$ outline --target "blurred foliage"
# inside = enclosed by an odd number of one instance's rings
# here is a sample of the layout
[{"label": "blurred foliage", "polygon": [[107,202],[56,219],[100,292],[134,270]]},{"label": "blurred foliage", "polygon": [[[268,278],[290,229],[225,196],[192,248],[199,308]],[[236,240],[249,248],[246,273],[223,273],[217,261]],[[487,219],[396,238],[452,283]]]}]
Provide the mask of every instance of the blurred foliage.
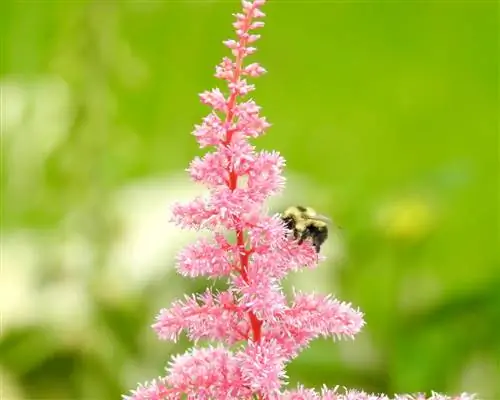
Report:
[{"label": "blurred foliage", "polygon": [[[354,342],[317,341],[288,368],[291,383],[342,385],[378,392],[475,391],[484,399],[500,399],[500,261],[498,255],[498,3],[494,1],[424,1],[301,2],[273,0],[266,7],[266,27],[256,56],[270,73],[258,81],[255,98],[274,127],[256,145],[280,151],[287,160],[288,192],[273,207],[299,202],[312,205],[338,220],[341,242],[328,244],[329,259],[317,270],[291,276],[286,285],[332,292],[359,307],[366,313],[367,326]],[[2,115],[2,249],[0,371],[4,399],[114,399],[140,382],[160,375],[171,354],[183,351],[190,344],[185,340],[176,345],[158,341],[150,328],[156,312],[182,293],[203,290],[207,281],[181,279],[173,270],[175,251],[195,236],[168,226],[168,207],[173,201],[193,198],[198,191],[180,174],[194,156],[202,154],[189,132],[208,110],[197,102],[197,94],[218,84],[213,76],[214,67],[227,52],[220,42],[231,35],[232,14],[240,7],[237,1],[54,1],[32,2],[7,0],[0,11]],[[334,257],[338,249],[345,249],[344,257]]]}]

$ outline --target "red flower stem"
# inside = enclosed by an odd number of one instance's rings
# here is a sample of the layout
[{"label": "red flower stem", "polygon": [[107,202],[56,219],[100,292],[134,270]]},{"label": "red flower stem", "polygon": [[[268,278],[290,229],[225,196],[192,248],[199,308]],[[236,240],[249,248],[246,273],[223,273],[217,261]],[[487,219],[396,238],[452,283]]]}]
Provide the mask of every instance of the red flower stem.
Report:
[{"label": "red flower stem", "polygon": [[[255,342],[259,342],[261,338],[261,333],[262,321],[258,319],[252,311],[248,313],[252,329],[253,335],[253,339]],[[240,255],[241,275],[245,282],[248,282],[247,272],[249,253],[244,250]],[[242,230],[238,229],[236,233],[237,235],[237,244],[239,249],[244,249],[244,239]]]},{"label": "red flower stem", "polygon": [[[240,272],[242,277],[244,281],[248,283],[248,278],[247,274],[248,262],[250,252],[246,251],[245,247],[243,230],[239,228],[236,230],[237,246],[240,251]],[[258,319],[252,311],[248,312],[253,334],[253,339],[255,342],[259,342],[261,338],[261,333],[262,321]],[[230,173],[230,184],[229,189],[234,190],[237,186],[237,180],[238,176],[232,170]]]},{"label": "red flower stem", "polygon": [[[236,230],[237,246],[240,251],[240,266],[239,270],[244,281],[248,283],[248,278],[247,274],[248,262],[250,252],[246,251],[245,247],[243,230],[239,228]],[[253,334],[253,339],[255,342],[259,342],[261,338],[261,333],[262,321],[258,319],[252,311],[249,311],[248,313]],[[229,171],[229,190],[235,190],[237,186],[238,180],[238,175],[233,171]],[[229,136],[227,142],[229,143],[231,138]]]},{"label": "red flower stem", "polygon": [[[240,266],[239,271],[244,281],[248,283],[247,269],[248,267],[249,252],[245,248],[244,234],[242,229],[236,228],[237,245],[240,251]],[[225,121],[227,132],[226,140],[224,142],[225,146],[231,143],[232,137],[235,131],[231,127],[235,112],[236,101],[239,93],[233,89],[227,103],[227,113]],[[244,50],[247,44],[247,39],[241,36],[239,43],[239,50],[235,62],[235,67],[233,75],[232,83],[237,83],[240,78],[242,70],[242,66],[244,55]],[[259,342],[261,338],[261,333],[262,321],[258,319],[252,311],[248,311],[254,341]],[[229,170],[229,189],[233,191],[237,188],[238,176],[233,170]],[[246,23],[242,30],[247,31],[251,23],[252,17],[253,7],[247,15]]]}]

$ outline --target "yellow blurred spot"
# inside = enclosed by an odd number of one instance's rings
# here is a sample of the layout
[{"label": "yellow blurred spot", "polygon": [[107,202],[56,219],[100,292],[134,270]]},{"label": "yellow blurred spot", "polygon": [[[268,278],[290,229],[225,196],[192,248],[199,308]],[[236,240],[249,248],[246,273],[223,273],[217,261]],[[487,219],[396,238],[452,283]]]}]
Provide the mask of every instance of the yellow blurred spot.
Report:
[{"label": "yellow blurred spot", "polygon": [[421,239],[428,235],[434,226],[435,222],[435,211],[429,201],[419,197],[408,197],[410,198],[399,199],[383,206],[379,211],[377,217],[377,225],[384,235],[392,239],[415,240]]}]

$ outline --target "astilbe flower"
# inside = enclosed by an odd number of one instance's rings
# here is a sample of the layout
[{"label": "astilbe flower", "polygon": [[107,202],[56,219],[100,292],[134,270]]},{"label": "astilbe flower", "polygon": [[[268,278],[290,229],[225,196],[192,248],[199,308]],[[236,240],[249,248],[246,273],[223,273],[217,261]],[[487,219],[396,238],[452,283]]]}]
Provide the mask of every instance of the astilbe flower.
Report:
[{"label": "astilbe flower", "polygon": [[[260,38],[254,32],[265,24],[258,19],[265,16],[260,9],[266,0],[243,1],[243,11],[234,15],[237,39],[224,42],[231,51],[234,58],[224,58],[216,68],[216,77],[227,82],[228,95],[217,89],[200,94],[201,101],[213,109],[193,132],[201,148],[212,146],[214,151],[194,160],[188,169],[192,179],[207,186],[210,195],[173,208],[173,221],[185,228],[208,229],[212,232],[212,239],[201,239],[182,250],[177,259],[177,272],[188,277],[227,278],[228,289],[217,294],[210,290],[174,302],[169,308],[161,310],[153,326],[160,339],[176,342],[183,331],[196,344],[200,339],[214,342],[212,347],[193,348],[182,355],[173,358],[166,369],[167,375],[141,386],[123,398],[131,400],[211,399],[368,400],[386,400],[385,396],[370,395],[363,392],[325,388],[319,392],[301,387],[286,391],[286,365],[316,337],[352,338],[364,326],[363,313],[327,295],[295,293],[289,303],[279,283],[290,271],[317,266],[318,256],[309,242],[301,245],[287,237],[284,225],[278,217],[265,215],[263,204],[266,199],[282,190],[284,183],[282,172],[286,161],[276,152],[256,151],[248,140],[262,136],[270,125],[260,114],[260,109],[252,99],[242,99],[255,88],[245,78],[260,76],[266,72],[258,63],[245,64],[246,58],[256,50],[251,44]],[[421,395],[395,397],[400,400],[426,399]],[[442,400],[450,398],[434,394],[429,399]],[[224,234],[231,230],[236,238],[232,241]],[[464,395],[454,398],[464,400],[472,398]]]}]

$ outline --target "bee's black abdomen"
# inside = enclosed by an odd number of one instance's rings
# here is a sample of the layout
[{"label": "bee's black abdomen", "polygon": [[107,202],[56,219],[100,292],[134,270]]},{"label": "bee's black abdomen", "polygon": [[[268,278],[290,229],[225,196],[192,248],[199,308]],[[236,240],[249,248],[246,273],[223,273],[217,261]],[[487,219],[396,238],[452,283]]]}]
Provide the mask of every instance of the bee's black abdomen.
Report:
[{"label": "bee's black abdomen", "polygon": [[326,229],[318,233],[319,234],[315,237],[314,238],[313,243],[317,253],[319,253],[321,245],[325,242],[328,236],[328,233]]},{"label": "bee's black abdomen", "polygon": [[320,227],[312,226],[308,227],[309,234],[307,235],[312,238],[312,243],[315,248],[318,254],[322,245],[326,240],[328,236],[328,231],[326,227]]}]

